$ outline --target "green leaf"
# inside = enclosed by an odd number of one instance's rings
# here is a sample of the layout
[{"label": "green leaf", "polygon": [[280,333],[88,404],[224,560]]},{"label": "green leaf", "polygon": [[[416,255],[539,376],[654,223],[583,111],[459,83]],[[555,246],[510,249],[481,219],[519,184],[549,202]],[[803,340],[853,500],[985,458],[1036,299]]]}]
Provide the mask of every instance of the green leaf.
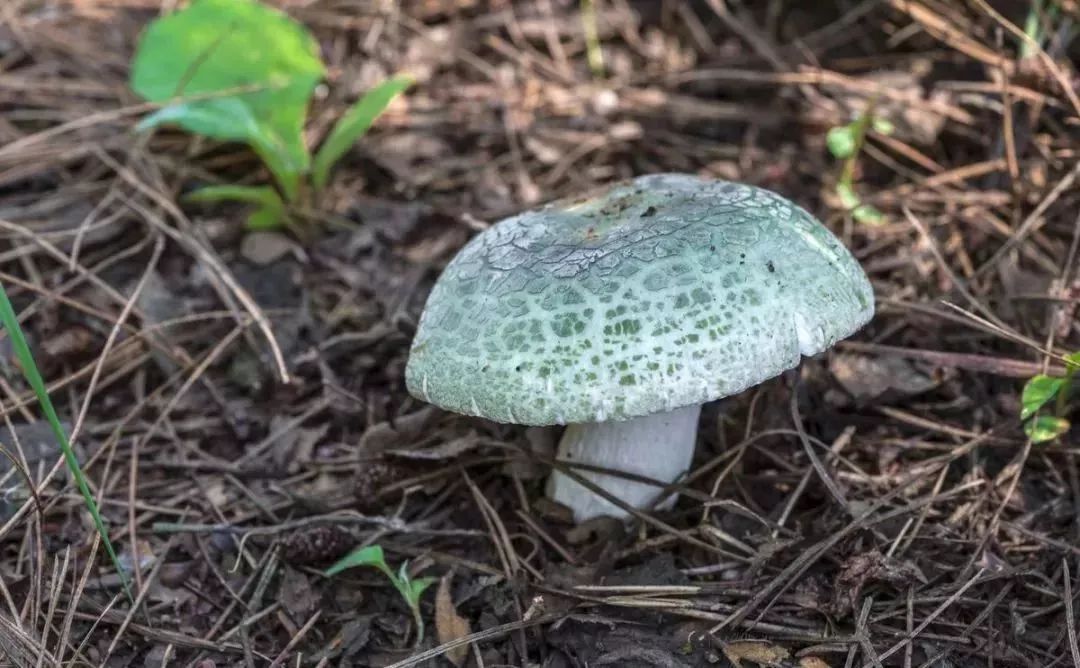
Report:
[{"label": "green leaf", "polygon": [[253,230],[275,229],[291,223],[286,206],[277,191],[269,186],[250,186],[224,185],[222,186],[209,186],[198,189],[184,196],[184,200],[194,202],[206,203],[222,201],[239,201],[258,205],[257,209],[247,217],[246,228]]},{"label": "green leaf", "polygon": [[385,110],[394,99],[415,82],[410,75],[398,75],[387,80],[369,91],[347,111],[334,127],[315,156],[312,166],[312,184],[316,190],[322,190],[328,181],[329,173],[333,165],[347,152],[351,145],[365,134],[372,124]]},{"label": "green leaf", "polygon": [[1039,374],[1028,380],[1023,389],[1021,400],[1021,419],[1026,420],[1054,398],[1062,388],[1065,382],[1064,378],[1050,376]]},{"label": "green leaf", "polygon": [[126,572],[122,567],[111,541],[93,494],[88,485],[78,460],[57,414],[42,376],[20,326],[17,316],[4,288],[0,284],[0,322],[10,338],[13,349],[24,376],[31,387],[40,404],[46,419],[58,442],[66,464],[73,477],[97,531],[118,574],[122,586],[129,601],[134,602]]},{"label": "green leaf", "polygon": [[260,155],[277,179],[288,199],[296,197],[300,177],[310,167],[310,157],[302,133],[310,97],[325,72],[313,36],[301,25],[280,12],[252,0],[196,0],[188,7],[152,22],[141,38],[132,64],[131,85],[134,91],[145,99],[166,105],[140,122],[140,129],[169,123],[215,139],[246,142]]},{"label": "green leaf", "polygon": [[1067,369],[1074,371],[1080,370],[1080,352],[1076,352],[1064,356]]},{"label": "green leaf", "polygon": [[1052,440],[1067,432],[1070,427],[1069,421],[1063,418],[1051,416],[1038,416],[1024,424],[1024,430],[1026,435],[1035,443],[1040,443]]},{"label": "green leaf", "polygon": [[323,574],[329,577],[338,574],[345,570],[360,566],[369,566],[377,568],[384,573],[392,580],[396,579],[393,573],[386,564],[383,549],[378,545],[372,545],[355,550],[344,557],[328,568]]},{"label": "green leaf", "polygon": [[832,127],[827,133],[826,142],[829,151],[838,159],[845,159],[854,155],[857,145],[855,128],[851,125]]},{"label": "green leaf", "polygon": [[883,135],[891,135],[895,130],[895,125],[887,119],[883,118],[874,118],[872,121],[872,126],[875,131]]},{"label": "green leaf", "polygon": [[433,578],[422,578],[412,579],[408,572],[408,561],[401,563],[396,579],[394,578],[396,586],[401,596],[411,607],[415,608],[423,591],[427,589],[436,580]]},{"label": "green leaf", "polygon": [[878,225],[885,222],[885,216],[881,212],[871,205],[867,204],[860,204],[853,209],[852,214],[855,220],[861,223],[872,225]]},{"label": "green leaf", "polygon": [[850,182],[842,181],[836,185],[836,192],[844,209],[849,210],[853,210],[861,204],[861,201]]},{"label": "green leaf", "polygon": [[436,578],[428,577],[424,577],[409,581],[410,599],[412,605],[418,604],[420,598],[425,590],[426,590],[437,581]]}]

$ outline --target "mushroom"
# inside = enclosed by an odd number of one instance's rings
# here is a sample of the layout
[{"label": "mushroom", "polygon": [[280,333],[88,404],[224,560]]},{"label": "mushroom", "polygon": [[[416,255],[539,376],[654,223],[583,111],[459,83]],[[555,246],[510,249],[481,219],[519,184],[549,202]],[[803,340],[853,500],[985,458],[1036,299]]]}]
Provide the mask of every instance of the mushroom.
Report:
[{"label": "mushroom", "polygon": [[[502,220],[471,240],[451,261],[433,287],[418,325],[406,370],[407,388],[418,398],[451,411],[519,425],[567,425],[558,448],[558,459],[641,476],[666,485],[679,479],[691,466],[701,404],[737,393],[797,366],[802,357],[818,354],[866,324],[875,312],[871,284],[855,259],[825,227],[793,202],[762,188],[682,174],[654,174],[621,182],[580,198],[560,201]],[[547,495],[571,509],[577,522],[602,515],[625,517],[625,511],[558,470],[548,480]],[[659,499],[662,490],[654,484],[590,471],[577,473],[632,508],[671,505],[676,496]]]}]

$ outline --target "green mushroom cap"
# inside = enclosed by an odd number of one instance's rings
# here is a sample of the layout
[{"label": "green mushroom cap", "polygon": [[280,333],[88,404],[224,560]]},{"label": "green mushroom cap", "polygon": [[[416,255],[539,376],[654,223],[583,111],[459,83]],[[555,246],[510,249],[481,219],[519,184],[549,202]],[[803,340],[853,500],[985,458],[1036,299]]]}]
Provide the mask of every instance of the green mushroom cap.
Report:
[{"label": "green mushroom cap", "polygon": [[772,192],[757,187],[678,174],[656,174],[618,183],[586,198],[562,201],[505,219],[471,240],[448,265],[430,294],[413,343],[405,373],[412,395],[451,411],[514,424],[539,425],[599,422],[649,415],[732,395],[796,366],[803,356],[815,355],[862,327],[874,315],[873,289],[856,260],[830,232],[803,209]]}]

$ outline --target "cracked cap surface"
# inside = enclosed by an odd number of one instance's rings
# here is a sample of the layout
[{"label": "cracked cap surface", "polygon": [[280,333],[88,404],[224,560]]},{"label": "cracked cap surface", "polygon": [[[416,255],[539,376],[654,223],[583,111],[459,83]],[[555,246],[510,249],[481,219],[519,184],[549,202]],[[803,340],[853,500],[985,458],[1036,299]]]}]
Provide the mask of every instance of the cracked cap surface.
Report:
[{"label": "cracked cap surface", "polygon": [[656,174],[622,182],[579,200],[564,200],[501,221],[467,243],[436,282],[420,320],[406,368],[407,387],[413,396],[451,411],[506,423],[544,425],[628,419],[732,395],[796,366],[803,357],[819,353],[863,326],[874,314],[871,284],[855,259],[827,229],[797,205],[763,188],[681,174]]}]

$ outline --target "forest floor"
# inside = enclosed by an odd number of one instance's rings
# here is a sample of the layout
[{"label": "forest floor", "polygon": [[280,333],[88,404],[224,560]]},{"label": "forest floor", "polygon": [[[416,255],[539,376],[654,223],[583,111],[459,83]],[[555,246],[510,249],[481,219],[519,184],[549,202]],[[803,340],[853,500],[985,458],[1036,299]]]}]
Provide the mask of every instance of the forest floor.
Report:
[{"label": "forest floor", "polygon": [[[0,275],[20,315],[138,596],[129,604],[4,337],[0,371],[5,457],[0,464],[0,661],[21,666],[684,666],[1080,666],[1076,613],[1080,588],[1080,441],[1075,430],[1041,444],[1027,439],[1019,415],[1024,380],[1040,373],[1063,374],[1063,355],[1079,349],[1077,247],[1080,242],[1080,110],[1075,1],[1060,0],[1024,34],[1028,3],[928,0],[789,2],[594,0],[604,71],[591,70],[578,1],[304,0],[279,3],[317,34],[329,69],[328,87],[312,109],[311,138],[316,140],[359,94],[389,74],[408,68],[418,79],[340,166],[309,227],[284,233],[245,234],[242,208],[177,203],[179,193],[208,182],[263,183],[268,177],[249,150],[166,130],[142,137],[133,126],[146,109],[126,83],[139,31],[171,2],[160,0],[3,0],[0,16]],[[402,376],[411,338],[432,282],[463,242],[502,217],[596,184],[660,170],[690,172],[769,187],[812,211],[850,247],[874,283],[878,313],[865,330],[789,374],[705,407],[694,466],[677,507],[631,525],[603,519],[575,527],[542,496],[556,431],[496,424],[443,412],[408,396]],[[357,545],[380,545],[392,567],[437,580],[420,599],[427,632],[417,645],[414,619],[386,577],[371,569],[324,577],[325,566]],[[844,166],[826,147],[827,132],[869,111],[892,125],[870,132],[851,172],[853,188],[883,219],[856,222],[836,194]]]}]

